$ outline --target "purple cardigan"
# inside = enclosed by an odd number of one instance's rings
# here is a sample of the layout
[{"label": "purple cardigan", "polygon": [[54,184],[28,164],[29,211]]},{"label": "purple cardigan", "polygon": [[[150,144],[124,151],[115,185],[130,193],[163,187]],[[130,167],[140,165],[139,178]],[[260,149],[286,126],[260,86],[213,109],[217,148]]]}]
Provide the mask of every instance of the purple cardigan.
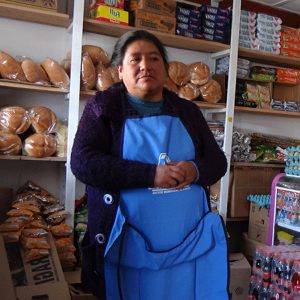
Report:
[{"label": "purple cardigan", "polygon": [[[104,266],[103,258],[106,245],[114,220],[118,204],[119,190],[128,189],[153,187],[156,165],[134,161],[122,159],[122,144],[124,117],[124,113],[128,116],[138,116],[137,112],[126,99],[124,89],[119,86],[115,86],[105,91],[96,93],[87,103],[79,123],[73,146],[71,157],[71,169],[75,176],[86,185],[89,215],[87,232],[82,243],[83,260],[82,273],[82,281],[87,287],[92,292],[100,299],[105,299]],[[225,174],[227,167],[226,157],[217,144],[200,110],[196,104],[179,97],[174,93],[164,89],[164,98],[171,101],[164,101],[162,112],[172,109],[176,110],[192,139],[195,147],[195,157],[193,161],[199,169],[199,178],[196,183],[205,186],[209,186],[215,183]],[[177,142],[180,146],[180,136]]]}]

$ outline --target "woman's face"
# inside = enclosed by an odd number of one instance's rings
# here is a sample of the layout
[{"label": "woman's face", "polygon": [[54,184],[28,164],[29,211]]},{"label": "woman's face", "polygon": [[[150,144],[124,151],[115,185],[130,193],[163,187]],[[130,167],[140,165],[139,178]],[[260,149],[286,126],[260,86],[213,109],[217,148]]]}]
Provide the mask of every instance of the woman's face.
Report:
[{"label": "woman's face", "polygon": [[118,66],[119,77],[124,83],[129,93],[133,96],[142,99],[154,102],[160,101],[162,98],[162,92],[165,80],[167,74],[163,59],[160,53],[154,44],[150,42],[142,40],[137,40],[128,45],[125,53],[122,66]]}]

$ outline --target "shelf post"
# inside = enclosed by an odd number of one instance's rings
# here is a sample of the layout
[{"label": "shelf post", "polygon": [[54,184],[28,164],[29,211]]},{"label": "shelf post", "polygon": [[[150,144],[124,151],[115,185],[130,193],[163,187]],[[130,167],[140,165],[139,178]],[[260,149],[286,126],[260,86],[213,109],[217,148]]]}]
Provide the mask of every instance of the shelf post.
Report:
[{"label": "shelf post", "polygon": [[76,179],[71,170],[70,165],[70,160],[72,147],[78,124],[79,118],[80,83],[81,62],[83,22],[84,10],[84,0],[76,0],[74,3],[73,24],[72,29],[72,36],[71,59],[72,65],[70,77],[70,93],[68,117],[68,131],[67,152],[66,173],[65,203],[65,208],[70,214],[67,219],[69,224],[73,229],[74,223],[75,199]]},{"label": "shelf post", "polygon": [[230,48],[230,58],[228,80],[227,98],[225,118],[224,139],[223,150],[227,159],[228,164],[226,173],[221,180],[220,191],[220,208],[219,213],[223,218],[226,223],[227,211],[227,205],[229,184],[230,164],[231,158],[232,136],[233,131],[234,109],[235,102],[236,80],[237,68],[238,50],[238,46],[239,28],[240,18],[241,0],[233,0],[231,37]]}]

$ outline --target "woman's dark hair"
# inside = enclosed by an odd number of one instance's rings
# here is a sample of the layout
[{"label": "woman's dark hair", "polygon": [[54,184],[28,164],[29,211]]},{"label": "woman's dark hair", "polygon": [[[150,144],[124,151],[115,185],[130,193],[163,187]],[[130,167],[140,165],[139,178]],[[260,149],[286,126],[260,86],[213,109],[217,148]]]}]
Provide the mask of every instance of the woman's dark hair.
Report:
[{"label": "woman's dark hair", "polygon": [[150,42],[154,44],[160,53],[166,66],[168,63],[167,53],[164,47],[158,38],[154,35],[144,30],[132,30],[122,35],[115,44],[114,51],[111,58],[111,63],[113,66],[122,65],[124,56],[127,48],[131,43],[135,41],[142,40]]}]

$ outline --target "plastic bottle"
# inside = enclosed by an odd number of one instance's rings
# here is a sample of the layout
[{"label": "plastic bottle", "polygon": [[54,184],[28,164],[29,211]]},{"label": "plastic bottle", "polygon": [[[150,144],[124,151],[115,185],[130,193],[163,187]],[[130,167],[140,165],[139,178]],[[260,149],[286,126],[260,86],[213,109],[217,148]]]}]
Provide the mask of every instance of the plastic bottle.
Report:
[{"label": "plastic bottle", "polygon": [[278,283],[279,271],[278,266],[280,261],[279,252],[275,252],[274,251],[273,256],[271,271],[271,282],[272,284],[277,285]]},{"label": "plastic bottle", "polygon": [[284,286],[284,273],[286,261],[285,257],[282,256],[280,259],[278,266],[278,287],[283,290]]},{"label": "plastic bottle", "polygon": [[258,254],[256,261],[256,272],[255,274],[257,278],[262,278],[262,272],[261,268],[264,255],[263,250],[264,249],[260,247],[258,250],[259,251]]},{"label": "plastic bottle", "polygon": [[257,245],[254,256],[252,271],[252,274],[257,276],[260,275],[261,265],[262,249],[263,251],[262,247],[258,246]]},{"label": "plastic bottle", "polygon": [[281,291],[277,286],[275,289],[275,293],[274,294],[271,298],[270,300],[279,300],[281,295]]},{"label": "plastic bottle", "polygon": [[292,259],[288,258],[287,260],[286,258],[286,264],[285,269],[283,273],[284,273],[284,291],[287,291],[289,294],[291,291],[291,276],[293,264]]},{"label": "plastic bottle", "polygon": [[271,283],[271,277],[272,259],[272,253],[270,252],[265,252],[264,259],[262,265],[262,274],[263,282]]},{"label": "plastic bottle", "polygon": [[262,280],[258,278],[256,283],[253,289],[252,293],[253,294],[248,296],[248,300],[258,300],[258,296],[261,291],[262,287]]},{"label": "plastic bottle", "polygon": [[267,282],[263,282],[262,288],[261,289],[258,295],[258,300],[267,300],[267,293],[269,285],[269,283]]},{"label": "plastic bottle", "polygon": [[291,288],[292,292],[291,293],[293,297],[293,299],[297,300],[300,299],[300,263],[298,262],[293,268],[291,282]]},{"label": "plastic bottle", "polygon": [[274,295],[275,291],[275,286],[274,284],[271,284],[270,283],[269,288],[267,292],[267,300],[271,300],[273,295]]},{"label": "plastic bottle", "polygon": [[252,300],[254,298],[252,297],[254,288],[257,282],[256,277],[255,275],[252,275],[250,279],[249,285],[248,296],[248,300]]}]

